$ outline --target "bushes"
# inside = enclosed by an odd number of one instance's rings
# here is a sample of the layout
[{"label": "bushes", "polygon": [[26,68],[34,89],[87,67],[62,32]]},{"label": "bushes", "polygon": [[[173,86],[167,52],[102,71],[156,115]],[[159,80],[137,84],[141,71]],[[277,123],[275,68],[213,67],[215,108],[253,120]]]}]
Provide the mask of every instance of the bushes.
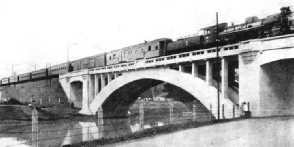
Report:
[{"label": "bushes", "polygon": [[6,104],[13,105],[21,105],[23,104],[16,99],[12,98],[10,98],[6,103]]}]

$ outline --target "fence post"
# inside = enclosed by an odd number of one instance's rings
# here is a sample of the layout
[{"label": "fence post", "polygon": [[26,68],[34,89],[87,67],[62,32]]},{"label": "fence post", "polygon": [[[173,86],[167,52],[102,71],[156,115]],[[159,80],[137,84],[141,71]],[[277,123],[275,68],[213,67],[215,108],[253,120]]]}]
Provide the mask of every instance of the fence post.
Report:
[{"label": "fence post", "polygon": [[174,122],[173,121],[173,105],[174,104],[170,103],[170,123]]},{"label": "fence post", "polygon": [[33,147],[37,147],[38,145],[38,113],[35,106],[33,106],[32,113],[32,145]]},{"label": "fence post", "polygon": [[222,118],[225,119],[224,110],[224,104],[222,104]]},{"label": "fence post", "polygon": [[140,129],[143,129],[144,121],[144,106],[141,102],[139,109],[140,119]]},{"label": "fence post", "polygon": [[49,97],[49,104],[51,100],[50,99]]},{"label": "fence post", "polygon": [[210,112],[209,117],[210,115],[210,122],[212,119],[212,104],[210,104]]},{"label": "fence post", "polygon": [[246,117],[250,117],[251,115],[250,106],[250,102],[247,102],[248,110],[248,116]]},{"label": "fence post", "polygon": [[97,112],[98,126],[98,133],[97,131],[98,135],[98,138],[102,138],[103,137],[104,127],[103,112],[102,106],[101,106],[99,107],[98,108]]},{"label": "fence post", "polygon": [[233,118],[235,118],[235,105],[233,103]]},{"label": "fence post", "polygon": [[42,103],[42,97],[40,100],[40,106]]},{"label": "fence post", "polygon": [[59,97],[59,99],[59,104],[61,101]]},{"label": "fence post", "polygon": [[192,119],[194,121],[196,121],[196,113],[197,115],[196,110],[196,106],[195,102],[193,102],[193,106]]}]

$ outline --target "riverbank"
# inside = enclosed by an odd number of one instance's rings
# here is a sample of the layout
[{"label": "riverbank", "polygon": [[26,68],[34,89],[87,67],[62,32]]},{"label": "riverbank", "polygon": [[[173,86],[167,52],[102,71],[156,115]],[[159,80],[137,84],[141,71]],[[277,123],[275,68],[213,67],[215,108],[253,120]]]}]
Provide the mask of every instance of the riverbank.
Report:
[{"label": "riverbank", "polygon": [[294,146],[294,141],[293,137],[294,133],[294,116],[276,116],[272,117],[254,118],[239,120],[241,121],[234,121],[205,126],[194,129],[189,129],[172,133],[161,135],[154,137],[147,137],[147,138],[128,141],[121,142],[113,144],[105,145],[106,146],[131,147],[151,147],[160,147],[164,146],[175,147],[183,146],[187,147],[204,146],[209,146],[216,147],[220,146],[229,147],[242,146],[246,147],[250,146],[263,146],[261,147],[273,146],[286,147]]},{"label": "riverbank", "polygon": [[[86,117],[88,116],[83,116],[77,113],[81,109],[75,109],[65,104],[59,104],[61,105],[57,105],[49,107],[37,107],[38,115],[38,120],[41,121],[51,121],[61,119],[70,119],[73,117]],[[31,121],[32,109],[33,108],[26,105],[0,105],[0,123],[14,122]]]},{"label": "riverbank", "polygon": [[238,119],[215,120],[207,122],[202,122],[192,121],[179,124],[172,124],[164,126],[156,127],[144,130],[121,136],[117,136],[112,138],[102,138],[97,140],[87,141],[69,145],[65,145],[65,147],[79,147],[81,146],[94,147],[98,145],[105,145],[118,143],[122,142],[126,142],[132,140],[136,140],[148,137],[156,138],[157,137],[164,134],[168,134],[179,131],[184,130],[206,126],[217,124],[230,122],[235,121],[243,120],[242,118],[238,118]]},{"label": "riverbank", "polygon": [[[43,106],[38,106],[37,104],[38,117],[40,121],[47,121],[61,119],[70,119],[73,117],[94,117],[92,116],[85,116],[78,113],[81,110],[78,108],[74,108],[70,107],[68,103],[63,103],[65,104],[57,104],[45,107]],[[7,121],[31,121],[32,107],[30,107],[26,104],[25,104],[20,103],[16,105],[0,104],[0,122]],[[139,111],[138,111],[141,104],[143,104],[145,109],[145,113],[147,114],[152,112],[153,113],[161,113],[156,111],[162,111],[164,110],[159,108],[169,108],[170,103],[171,105],[172,103],[175,108],[179,108],[178,109],[174,111],[189,111],[189,109],[182,103],[177,101],[169,102],[152,102],[154,101],[148,102],[140,100],[139,100],[134,103],[130,109],[131,114],[133,115],[137,115]]]}]

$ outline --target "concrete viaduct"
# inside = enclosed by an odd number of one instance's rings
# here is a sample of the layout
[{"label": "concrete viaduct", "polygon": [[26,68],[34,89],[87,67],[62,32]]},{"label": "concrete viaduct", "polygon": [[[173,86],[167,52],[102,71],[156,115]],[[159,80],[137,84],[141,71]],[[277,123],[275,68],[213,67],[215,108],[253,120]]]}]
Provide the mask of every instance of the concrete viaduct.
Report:
[{"label": "concrete viaduct", "polygon": [[[258,117],[278,115],[294,115],[294,35],[285,35],[282,36],[245,41],[236,44],[224,46],[219,49],[220,60],[216,59],[216,48],[212,48],[173,55],[149,59],[90,69],[83,70],[60,75],[59,80],[68,98],[77,107],[81,108],[80,114],[90,115],[94,115],[100,106],[104,112],[113,115],[126,115],[128,109],[141,93],[148,89],[161,83],[166,82],[181,88],[193,96],[208,110],[210,106],[217,107],[217,89],[215,86],[216,80],[214,80],[215,74],[221,74],[220,91],[220,103],[230,107],[233,105],[239,106],[243,102],[249,102],[252,115]],[[230,86],[232,79],[238,84],[237,89]],[[221,67],[221,73],[214,72],[217,67]],[[238,78],[232,72],[238,73]],[[217,117],[217,113],[213,113],[214,117]]]}]

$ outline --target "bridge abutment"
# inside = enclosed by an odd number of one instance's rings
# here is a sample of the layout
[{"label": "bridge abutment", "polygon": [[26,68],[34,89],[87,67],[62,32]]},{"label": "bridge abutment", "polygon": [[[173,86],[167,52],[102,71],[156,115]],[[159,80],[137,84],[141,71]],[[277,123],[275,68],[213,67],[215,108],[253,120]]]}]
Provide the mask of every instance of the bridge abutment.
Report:
[{"label": "bridge abutment", "polygon": [[247,42],[243,43],[242,47],[242,51],[239,56],[239,74],[240,80],[239,87],[240,85],[239,92],[240,98],[239,103],[246,102],[250,102],[250,111],[252,112],[252,116],[261,117],[267,116],[286,115],[294,115],[294,92],[292,92],[294,87],[294,75],[293,65],[294,53],[294,36],[280,36],[282,37],[269,38]]}]

